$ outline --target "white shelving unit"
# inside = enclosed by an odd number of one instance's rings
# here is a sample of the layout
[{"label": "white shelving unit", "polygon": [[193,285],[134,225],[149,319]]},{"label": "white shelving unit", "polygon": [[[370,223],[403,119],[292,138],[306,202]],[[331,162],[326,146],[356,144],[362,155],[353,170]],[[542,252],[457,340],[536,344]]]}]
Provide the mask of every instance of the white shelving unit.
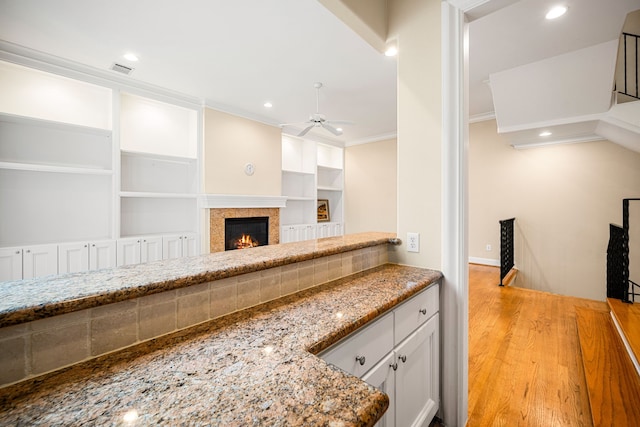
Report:
[{"label": "white shelving unit", "polygon": [[[284,135],[282,143],[282,195],[287,197],[287,207],[280,210],[281,234],[280,239],[282,243],[339,235],[343,234],[343,149],[298,138]],[[317,222],[317,199],[325,199],[329,201],[330,215],[331,222]]]},{"label": "white shelving unit", "polygon": [[134,95],[123,93],[120,98],[120,201],[120,237],[135,237],[148,235],[177,234],[191,235],[198,232],[198,212],[197,201],[198,179],[197,142],[197,111]]},{"label": "white shelving unit", "polygon": [[0,61],[0,159],[0,205],[2,209],[0,232],[0,281],[103,268],[129,263],[138,243],[138,262],[181,256],[199,254],[199,213],[197,203],[199,184],[198,146],[200,114],[198,105],[192,108],[148,98],[18,65]]},{"label": "white shelving unit", "polygon": [[112,205],[113,195],[112,144],[111,131],[0,113],[0,204],[3,208],[0,232],[0,247],[74,241],[82,239],[94,240],[111,238]]}]

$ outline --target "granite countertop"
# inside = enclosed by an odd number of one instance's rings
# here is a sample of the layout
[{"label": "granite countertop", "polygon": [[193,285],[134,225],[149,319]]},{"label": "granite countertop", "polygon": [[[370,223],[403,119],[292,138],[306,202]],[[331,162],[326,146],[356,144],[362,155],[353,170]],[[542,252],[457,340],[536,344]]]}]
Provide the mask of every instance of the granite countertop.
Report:
[{"label": "granite countertop", "polygon": [[326,363],[314,355],[412,295],[438,281],[443,276],[437,271],[387,264],[380,267],[242,311],[41,377],[0,389],[0,425],[147,425],[294,426],[329,425],[334,426],[373,425],[388,407],[388,396],[364,382]]},{"label": "granite countertop", "polygon": [[231,251],[126,266],[90,272],[77,273],[0,283],[0,327],[8,326],[125,300],[252,272],[386,243],[395,238],[394,233],[368,232],[322,239],[291,243],[256,247],[249,250]]}]

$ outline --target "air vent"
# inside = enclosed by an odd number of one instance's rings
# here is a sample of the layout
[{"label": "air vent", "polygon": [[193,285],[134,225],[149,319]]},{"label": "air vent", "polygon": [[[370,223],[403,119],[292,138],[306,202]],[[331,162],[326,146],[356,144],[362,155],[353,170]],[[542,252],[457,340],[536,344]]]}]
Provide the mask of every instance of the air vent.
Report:
[{"label": "air vent", "polygon": [[111,68],[111,70],[127,75],[130,75],[133,71],[135,69],[116,63],[114,63]]}]

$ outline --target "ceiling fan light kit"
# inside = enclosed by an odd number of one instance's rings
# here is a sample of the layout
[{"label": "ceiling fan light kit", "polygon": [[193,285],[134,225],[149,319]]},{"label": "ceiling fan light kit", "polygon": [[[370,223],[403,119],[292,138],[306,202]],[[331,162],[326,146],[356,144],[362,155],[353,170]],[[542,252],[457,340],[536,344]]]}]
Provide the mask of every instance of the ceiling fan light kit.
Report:
[{"label": "ceiling fan light kit", "polygon": [[312,129],[315,127],[320,127],[332,133],[333,135],[338,136],[342,135],[342,129],[332,126],[335,124],[353,124],[352,122],[346,121],[327,121],[325,116],[319,112],[319,92],[323,85],[321,82],[317,82],[313,84],[316,91],[316,112],[310,116],[308,121],[299,123],[281,124],[281,127],[298,124],[303,124],[307,126],[296,136],[301,137],[307,134]]}]

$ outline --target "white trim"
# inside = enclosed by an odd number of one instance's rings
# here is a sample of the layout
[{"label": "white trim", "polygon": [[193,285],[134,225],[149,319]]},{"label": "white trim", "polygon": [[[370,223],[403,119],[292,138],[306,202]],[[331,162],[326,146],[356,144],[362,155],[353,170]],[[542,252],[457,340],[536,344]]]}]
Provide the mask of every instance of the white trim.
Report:
[{"label": "white trim", "polygon": [[451,5],[463,11],[463,12],[467,12],[473,9],[491,1],[492,0],[447,0]]},{"label": "white trim", "polygon": [[600,114],[595,114],[580,116],[548,120],[505,127],[499,125],[499,120],[497,130],[499,134],[523,131],[541,128],[545,128],[562,125],[567,125],[592,121],[597,121],[603,118],[605,113],[598,113]]},{"label": "white trim", "polygon": [[239,108],[233,107],[228,105],[220,104],[208,99],[203,102],[203,107],[233,115],[237,117],[243,118],[257,122],[267,125],[280,128],[280,123],[261,115],[248,112]]},{"label": "white trim", "polygon": [[622,340],[629,355],[637,371],[638,375],[640,375],[640,365],[636,357],[627,340],[625,335],[620,326],[614,314],[610,311],[610,315],[617,330],[619,335]]},{"label": "white trim", "polygon": [[442,133],[441,142],[442,158],[441,243],[443,282],[441,293],[441,343],[442,347],[441,396],[442,403],[440,407],[446,426],[466,426],[468,414],[468,254],[467,246],[468,236],[468,34],[468,27],[465,23],[463,11],[446,2],[441,3],[441,25]]},{"label": "white trim", "polygon": [[499,267],[500,265],[500,260],[474,257],[469,256],[469,263],[484,265],[490,266],[494,266]]},{"label": "white trim", "polygon": [[496,116],[495,111],[490,111],[492,112],[488,112],[474,115],[469,117],[469,123],[476,123],[485,121],[494,120],[496,119]]},{"label": "white trim", "polygon": [[539,143],[529,143],[511,144],[513,148],[520,150],[521,149],[535,148],[555,145],[568,144],[572,144],[589,142],[602,141],[607,139],[603,137],[595,134],[591,135],[583,136],[578,137],[554,140],[552,141],[547,141]]},{"label": "white trim", "polygon": [[212,208],[282,208],[286,207],[287,197],[283,196],[242,195],[208,194],[199,196],[199,207],[211,209]]},{"label": "white trim", "polygon": [[376,142],[393,139],[397,139],[397,132],[392,132],[390,133],[377,135],[377,136],[370,137],[357,140],[349,141],[345,143],[345,147],[353,146],[358,145]]}]

